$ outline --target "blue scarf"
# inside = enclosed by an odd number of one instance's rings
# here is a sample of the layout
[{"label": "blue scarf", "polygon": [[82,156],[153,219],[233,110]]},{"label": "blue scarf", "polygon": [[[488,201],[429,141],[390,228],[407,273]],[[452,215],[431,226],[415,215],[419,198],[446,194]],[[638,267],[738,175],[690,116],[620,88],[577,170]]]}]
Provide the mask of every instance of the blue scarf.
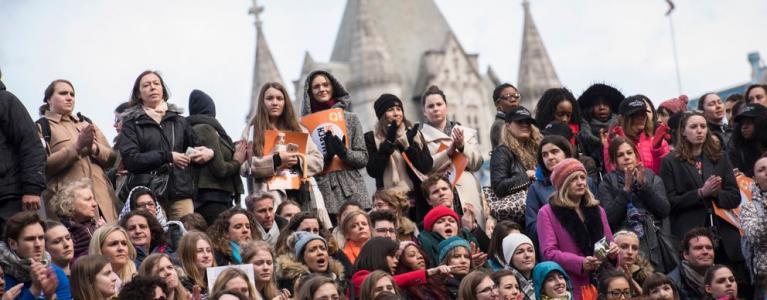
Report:
[{"label": "blue scarf", "polygon": [[242,264],[241,251],[240,246],[237,242],[233,241],[229,241],[229,244],[232,251],[232,258],[236,264]]}]

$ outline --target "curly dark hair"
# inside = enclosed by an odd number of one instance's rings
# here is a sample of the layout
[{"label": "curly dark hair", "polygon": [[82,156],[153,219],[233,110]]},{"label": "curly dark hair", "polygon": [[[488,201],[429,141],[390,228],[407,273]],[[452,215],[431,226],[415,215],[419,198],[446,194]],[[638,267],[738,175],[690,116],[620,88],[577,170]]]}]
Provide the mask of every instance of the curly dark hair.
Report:
[{"label": "curly dark hair", "polygon": [[257,229],[257,222],[253,214],[242,208],[238,207],[232,207],[218,215],[213,224],[208,227],[207,233],[213,244],[212,246],[215,251],[231,256],[232,254],[227,237],[226,238],[230,224],[230,220],[234,215],[241,214],[246,216],[249,221],[251,229],[251,238],[254,240],[261,240],[262,238],[259,231]]},{"label": "curly dark hair", "polygon": [[537,124],[548,124],[555,120],[555,113],[558,104],[563,101],[569,101],[572,106],[572,115],[569,121],[572,124],[580,124],[582,119],[580,109],[572,92],[566,88],[562,87],[563,88],[552,88],[545,91],[538,102],[535,109],[535,120]]},{"label": "curly dark hair", "polygon": [[166,295],[169,293],[168,287],[162,278],[155,276],[135,276],[132,280],[125,284],[121,289],[117,300],[124,300],[149,299],[155,299],[155,291],[156,287],[160,287]]},{"label": "curly dark hair", "polygon": [[150,251],[156,247],[159,246],[168,244],[168,239],[162,226],[156,218],[156,217],[147,211],[143,210],[133,210],[126,214],[120,219],[118,224],[127,231],[128,229],[128,220],[135,216],[140,216],[145,218],[147,222],[148,226],[150,230],[151,238],[150,245],[147,250]]}]

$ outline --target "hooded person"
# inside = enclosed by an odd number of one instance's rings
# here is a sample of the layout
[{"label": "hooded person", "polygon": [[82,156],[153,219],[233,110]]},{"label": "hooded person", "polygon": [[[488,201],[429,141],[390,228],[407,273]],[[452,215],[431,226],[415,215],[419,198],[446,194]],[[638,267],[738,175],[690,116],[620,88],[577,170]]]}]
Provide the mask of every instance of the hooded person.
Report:
[{"label": "hooded person", "polygon": [[[558,263],[551,261],[546,261],[538,264],[533,270],[533,279],[536,299],[564,299],[566,300],[573,299],[573,288],[569,276]],[[548,288],[547,280],[550,275],[554,277],[562,277],[551,279],[558,281],[550,288]],[[564,287],[564,291],[561,286],[561,281],[564,281],[565,286]],[[558,295],[551,295],[550,292],[558,293]],[[555,274],[550,274],[555,272]]]},{"label": "hooded person", "polygon": [[345,272],[343,265],[328,255],[328,243],[324,238],[316,234],[304,231],[297,231],[288,238],[288,244],[293,246],[293,250],[279,256],[275,259],[275,274],[279,288],[289,290],[294,296],[297,290],[294,291],[295,284],[305,275],[312,274],[325,276],[334,280],[339,287],[344,286]]},{"label": "hooded person", "polygon": [[323,138],[316,142],[324,156],[325,166],[329,166],[332,159],[336,156],[347,168],[333,172],[318,174],[314,177],[323,196],[329,214],[335,215],[344,202],[350,200],[356,201],[366,208],[371,206],[371,201],[368,196],[363,178],[359,170],[365,167],[368,161],[368,154],[363,135],[364,131],[357,115],[351,111],[351,100],[348,92],[333,75],[326,71],[316,70],[309,74],[304,85],[304,96],[300,112],[302,117],[314,113],[333,108],[341,108],[344,112],[344,119],[347,131],[345,136],[340,136],[338,131],[331,134],[317,134]]},{"label": "hooded person", "polygon": [[595,83],[585,90],[577,100],[578,105],[583,113],[584,119],[588,122],[591,127],[592,133],[599,138],[601,132],[606,132],[609,128],[610,124],[614,123],[617,118],[617,113],[620,103],[626,98],[619,90],[609,85],[600,83]]},{"label": "hooded person", "polygon": [[202,145],[212,149],[215,155],[207,164],[193,166],[193,176],[197,190],[194,199],[195,212],[200,213],[205,219],[208,224],[212,224],[218,214],[233,206],[233,201],[238,204],[240,196],[243,192],[243,184],[239,174],[240,166],[245,159],[246,144],[235,144],[216,118],[216,108],[213,99],[207,94],[199,90],[193,90],[189,97],[189,111],[190,115],[187,119]]}]

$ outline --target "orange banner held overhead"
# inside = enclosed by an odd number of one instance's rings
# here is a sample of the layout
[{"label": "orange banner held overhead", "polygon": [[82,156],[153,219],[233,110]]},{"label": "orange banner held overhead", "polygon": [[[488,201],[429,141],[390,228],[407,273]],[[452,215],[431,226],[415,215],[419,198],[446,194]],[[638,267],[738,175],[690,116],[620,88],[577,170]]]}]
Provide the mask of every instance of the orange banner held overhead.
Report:
[{"label": "orange banner held overhead", "polygon": [[[268,190],[296,190],[300,188],[301,184],[301,173],[295,169],[290,169],[288,170],[280,170],[271,178],[267,182]],[[291,132],[285,131],[285,140],[285,144],[288,148],[287,152],[294,152],[299,154],[306,155],[306,151],[308,138],[308,134],[299,132]],[[266,130],[264,134],[264,140],[263,153],[273,153],[278,141],[278,135],[281,131],[271,130]],[[291,149],[294,145],[296,149]]]},{"label": "orange banner held overhead", "polygon": [[[343,141],[345,136],[345,146],[348,150],[350,143],[350,137],[349,139],[343,109],[339,108],[333,108],[307,115],[301,119],[301,123],[309,130],[312,140],[324,156],[327,152],[327,147],[324,140],[326,134],[331,133]],[[324,166],[323,174],[329,173],[341,170],[350,170],[351,168],[345,164],[338,156],[334,156],[330,162]]]}]

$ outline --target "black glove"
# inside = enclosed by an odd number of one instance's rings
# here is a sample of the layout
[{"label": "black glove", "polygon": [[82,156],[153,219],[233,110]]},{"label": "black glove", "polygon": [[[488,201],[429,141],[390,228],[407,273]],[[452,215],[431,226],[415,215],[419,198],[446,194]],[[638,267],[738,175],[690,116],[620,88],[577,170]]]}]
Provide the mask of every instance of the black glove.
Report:
[{"label": "black glove", "polygon": [[333,135],[330,140],[331,140],[331,144],[333,145],[335,153],[340,157],[338,158],[345,158],[347,154],[346,143],[346,138],[344,135],[343,139],[339,139],[337,136]]},{"label": "black glove", "polygon": [[411,146],[414,145],[414,139],[417,133],[418,133],[418,128],[416,127],[414,127],[409,130],[406,133],[407,140],[408,142]]},{"label": "black glove", "polygon": [[390,125],[388,126],[386,136],[386,140],[392,143],[396,141],[397,136],[398,126],[396,123],[396,121],[392,121]]},{"label": "black glove", "polygon": [[326,131],[326,133],[323,138],[323,139],[325,146],[324,161],[326,164],[329,163],[336,154],[335,149],[332,143],[332,132],[330,132]]}]

